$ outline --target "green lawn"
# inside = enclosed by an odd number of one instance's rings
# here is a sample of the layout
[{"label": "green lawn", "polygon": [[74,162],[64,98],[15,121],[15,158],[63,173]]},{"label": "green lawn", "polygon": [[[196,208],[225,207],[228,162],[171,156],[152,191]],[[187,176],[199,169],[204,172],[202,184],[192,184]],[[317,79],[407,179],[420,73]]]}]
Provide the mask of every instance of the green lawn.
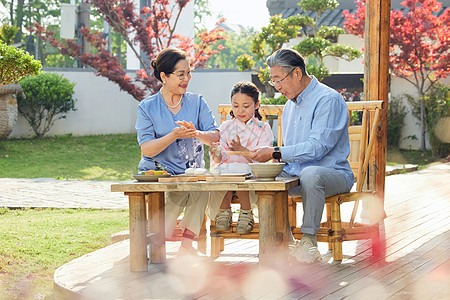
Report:
[{"label": "green lawn", "polygon": [[[98,180],[131,180],[131,174],[136,173],[140,157],[140,151],[135,134],[119,134],[117,135],[105,135],[77,137],[69,135],[36,139],[21,139],[0,141],[0,177],[23,178],[36,178],[45,177],[61,179]],[[387,150],[387,160],[389,165],[413,163],[422,166],[432,162],[431,152],[401,150],[393,148]],[[208,147],[205,147],[205,158],[206,166],[209,167]]]},{"label": "green lawn", "polygon": [[62,265],[78,257],[104,247],[111,243],[110,235],[128,228],[128,210],[61,209],[16,209],[0,208],[0,299],[44,299],[39,297],[44,295],[48,299],[58,299],[52,294],[53,286],[53,275],[55,270]]},{"label": "green lawn", "polygon": [[[21,178],[38,178],[45,177],[61,179],[100,180],[107,180],[120,181],[132,179],[131,174],[137,173],[137,168],[140,158],[140,151],[135,134],[119,134],[115,135],[105,135],[77,137],[69,135],[53,137],[47,137],[40,139],[20,139],[0,141],[0,177]],[[205,155],[206,166],[209,166],[209,156]],[[208,153],[207,146],[204,153]]]},{"label": "green lawn", "polygon": [[130,174],[136,173],[140,157],[140,151],[135,134],[121,134],[117,135],[106,135],[77,137],[69,135],[36,139],[24,139],[0,141],[0,177],[27,178],[49,177],[60,179],[103,180],[130,180]]},{"label": "green lawn", "polygon": [[428,164],[432,163],[434,160],[432,156],[431,150],[426,150],[428,151],[423,152],[419,150],[403,150],[395,148],[387,148],[387,165],[406,164],[414,164],[419,165],[419,169],[422,168]]}]

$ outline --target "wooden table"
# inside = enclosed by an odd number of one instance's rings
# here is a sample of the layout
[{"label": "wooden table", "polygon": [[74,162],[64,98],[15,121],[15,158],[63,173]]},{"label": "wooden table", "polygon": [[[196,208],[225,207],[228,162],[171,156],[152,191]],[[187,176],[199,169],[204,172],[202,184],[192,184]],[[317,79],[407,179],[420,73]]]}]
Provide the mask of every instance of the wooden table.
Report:
[{"label": "wooden table", "polygon": [[[255,179],[248,179],[243,182],[208,182],[204,181],[175,183],[143,182],[134,181],[111,185],[111,192],[122,192],[129,197],[130,255],[130,271],[146,271],[148,267],[147,244],[150,244],[149,256],[152,263],[164,263],[166,258],[165,244],[164,199],[164,193],[174,191],[255,191],[258,196],[259,226],[259,259],[261,263],[269,262],[274,259],[286,259],[288,254],[288,234],[289,230],[287,206],[288,190],[300,184],[298,178],[285,178],[279,177],[274,181],[259,181]],[[147,223],[145,202],[148,198],[148,217],[150,232],[147,234]]]}]

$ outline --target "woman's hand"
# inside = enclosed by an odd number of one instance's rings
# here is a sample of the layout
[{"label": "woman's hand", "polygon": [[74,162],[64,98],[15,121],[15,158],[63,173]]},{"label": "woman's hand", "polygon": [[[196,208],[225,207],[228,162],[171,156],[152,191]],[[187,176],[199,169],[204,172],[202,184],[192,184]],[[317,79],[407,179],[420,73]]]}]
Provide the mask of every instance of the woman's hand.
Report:
[{"label": "woman's hand", "polygon": [[145,156],[152,157],[160,153],[168,147],[173,142],[178,139],[183,139],[194,138],[198,136],[199,132],[195,128],[193,124],[185,121],[174,122],[181,127],[176,127],[168,134],[160,138],[145,142],[141,146],[141,151]]},{"label": "woman's hand", "polygon": [[240,139],[238,135],[236,135],[235,139],[230,140],[228,143],[231,151],[248,151],[248,149],[242,146],[240,142]]},{"label": "woman's hand", "polygon": [[180,127],[175,127],[172,131],[172,133],[176,139],[182,138],[184,139],[189,138],[193,138],[199,135],[192,122],[189,123],[185,121],[178,121],[174,123],[178,124],[176,125],[180,125]]},{"label": "woman's hand", "polygon": [[190,132],[195,132],[195,136],[188,136],[190,137],[194,137],[204,144],[209,145],[213,142],[215,142],[219,141],[220,136],[219,135],[219,131],[216,129],[210,131],[206,131],[196,130],[195,126],[190,121],[189,123],[183,120],[184,121],[176,121],[175,123],[183,128],[187,129]]},{"label": "woman's hand", "polygon": [[180,125],[182,127],[188,128],[189,129],[196,130],[195,126],[190,121],[189,123],[183,120],[184,121],[176,121],[175,124]]}]

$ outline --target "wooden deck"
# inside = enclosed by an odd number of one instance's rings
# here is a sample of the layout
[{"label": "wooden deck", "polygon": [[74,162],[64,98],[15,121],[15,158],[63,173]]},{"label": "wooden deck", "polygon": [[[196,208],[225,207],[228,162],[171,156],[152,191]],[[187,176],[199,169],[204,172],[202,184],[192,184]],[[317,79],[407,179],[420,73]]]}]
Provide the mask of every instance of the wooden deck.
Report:
[{"label": "wooden deck", "polygon": [[190,257],[175,258],[179,243],[167,243],[168,261],[166,266],[150,264],[148,272],[134,273],[129,272],[129,241],[117,243],[79,258],[59,268],[54,275],[55,285],[63,297],[74,299],[172,299],[176,298],[223,299],[243,298],[248,299],[342,299],[450,299],[450,163],[434,165],[424,171],[386,177],[386,199],[385,208],[387,216],[382,227],[384,250],[382,256],[377,258],[371,256],[370,241],[343,242],[344,259],[341,263],[333,262],[325,244],[319,244],[319,249],[323,256],[322,262],[311,265],[304,265],[294,262],[286,266],[261,267],[257,265],[258,240],[226,240],[225,250],[217,260],[213,262]]}]

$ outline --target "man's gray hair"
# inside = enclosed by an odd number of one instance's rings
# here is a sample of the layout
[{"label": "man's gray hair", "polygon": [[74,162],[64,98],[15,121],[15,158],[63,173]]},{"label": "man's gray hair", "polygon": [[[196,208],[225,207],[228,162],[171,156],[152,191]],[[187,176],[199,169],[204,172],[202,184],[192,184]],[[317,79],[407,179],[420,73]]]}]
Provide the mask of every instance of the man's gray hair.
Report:
[{"label": "man's gray hair", "polygon": [[304,75],[307,75],[304,58],[300,54],[300,53],[293,49],[283,48],[276,51],[266,59],[267,65],[271,68],[275,66],[279,66],[283,68],[287,71],[289,71],[296,67],[299,67]]}]

